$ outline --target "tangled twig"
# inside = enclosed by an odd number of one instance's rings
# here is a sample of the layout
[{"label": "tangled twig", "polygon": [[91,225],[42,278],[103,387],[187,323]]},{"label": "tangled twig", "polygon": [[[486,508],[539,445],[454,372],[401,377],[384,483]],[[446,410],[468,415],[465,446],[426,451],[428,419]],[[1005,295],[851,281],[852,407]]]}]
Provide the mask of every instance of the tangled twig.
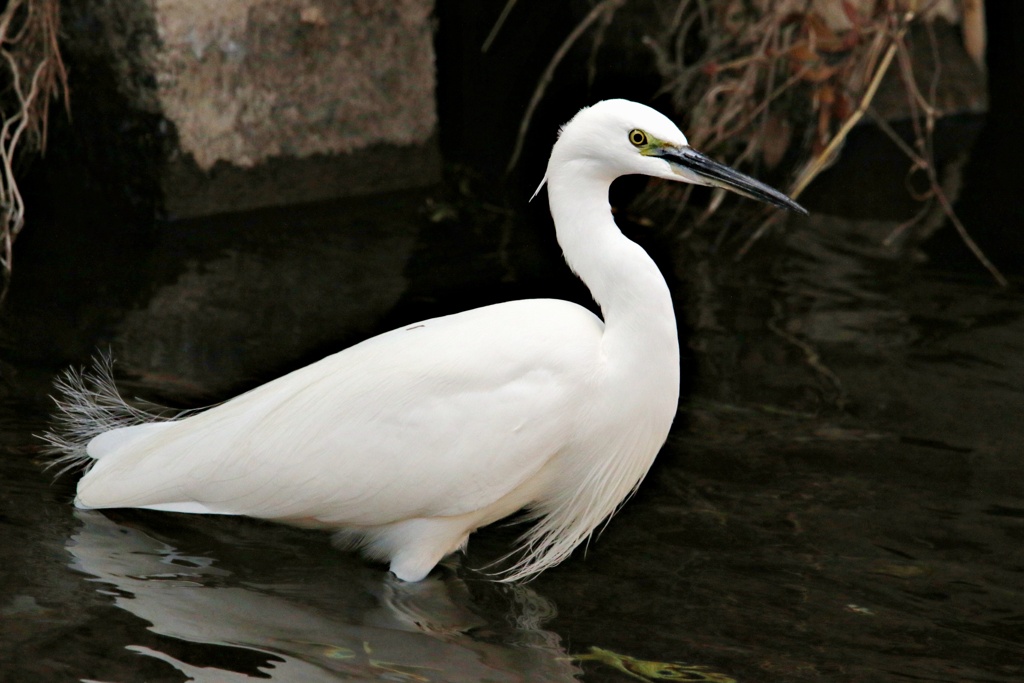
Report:
[{"label": "tangled twig", "polygon": [[572,47],[586,32],[593,24],[604,17],[608,17],[624,4],[625,0],[600,0],[581,22],[573,29],[560,46],[553,57],[539,80],[527,109],[522,119],[513,151],[507,166],[507,170],[514,168],[522,151],[523,146],[534,112],[542,99],[545,91],[553,76],[556,69]]},{"label": "tangled twig", "polygon": [[[788,157],[796,171],[789,193],[795,198],[836,159],[850,131],[867,115],[878,119],[871,106],[882,82],[897,64],[907,95],[915,137],[914,148],[891,134],[909,158],[912,172],[923,172],[929,187],[922,200],[938,205],[973,254],[1001,285],[1007,282],[969,235],[940,184],[933,153],[934,124],[940,113],[936,106],[940,59],[934,57],[935,70],[927,90],[922,90],[914,79],[907,32],[914,23],[923,23],[937,52],[931,21],[925,19],[936,3],[888,0],[869,15],[860,15],[852,3],[768,2],[718,3],[711,0],[679,0],[662,23],[668,31],[647,40],[664,83],[663,92],[670,95],[680,111],[688,112],[687,132],[692,145],[736,164],[754,161],[770,171]],[[759,238],[779,223],[780,215],[767,212],[737,252],[741,258]],[[978,31],[976,12],[963,19],[975,35]],[[679,191],[656,189],[680,202]],[[970,54],[977,62],[980,48],[975,45]],[[976,34],[970,43],[984,43]],[[904,233],[914,222],[899,226]],[[842,15],[826,17],[828,10]],[[715,197],[709,211],[716,209]]]},{"label": "tangled twig", "polygon": [[860,121],[867,111],[900,46],[907,29],[914,18],[914,12],[908,12],[904,15],[902,23],[886,50],[855,111],[843,121],[838,131],[829,141],[823,150],[810,160],[791,187],[790,195],[796,199],[806,188],[835,158],[849,133]]},{"label": "tangled twig", "polygon": [[59,11],[58,0],[8,0],[0,15],[0,68],[6,78],[5,88],[0,93],[0,215],[0,302],[6,296],[13,265],[13,243],[24,225],[25,205],[17,184],[15,169],[16,160],[25,147],[41,151],[45,149],[48,129],[48,109],[50,101],[63,93],[67,104],[67,75],[58,49]]}]

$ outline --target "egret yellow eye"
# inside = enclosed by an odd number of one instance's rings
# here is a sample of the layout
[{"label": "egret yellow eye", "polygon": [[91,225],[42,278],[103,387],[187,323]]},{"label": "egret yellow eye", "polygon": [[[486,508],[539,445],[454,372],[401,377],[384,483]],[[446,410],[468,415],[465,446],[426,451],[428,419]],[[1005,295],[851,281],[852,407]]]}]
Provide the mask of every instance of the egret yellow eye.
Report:
[{"label": "egret yellow eye", "polygon": [[638,129],[634,129],[629,132],[629,141],[635,146],[639,147],[648,144],[648,135],[643,131]]}]

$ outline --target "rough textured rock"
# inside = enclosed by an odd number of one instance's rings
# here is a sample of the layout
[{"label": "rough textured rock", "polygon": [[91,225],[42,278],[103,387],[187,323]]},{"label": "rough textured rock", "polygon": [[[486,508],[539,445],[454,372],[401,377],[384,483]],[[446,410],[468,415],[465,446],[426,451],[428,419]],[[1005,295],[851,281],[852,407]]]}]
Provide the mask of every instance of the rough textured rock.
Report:
[{"label": "rough textured rock", "polygon": [[[171,215],[186,216],[429,184],[438,177],[434,60],[431,20],[432,0],[89,0],[69,9],[66,24],[71,57],[110,74],[123,105],[160,122],[152,135],[162,138],[158,179],[164,207]],[[77,88],[75,98],[90,97],[92,88]]]}]

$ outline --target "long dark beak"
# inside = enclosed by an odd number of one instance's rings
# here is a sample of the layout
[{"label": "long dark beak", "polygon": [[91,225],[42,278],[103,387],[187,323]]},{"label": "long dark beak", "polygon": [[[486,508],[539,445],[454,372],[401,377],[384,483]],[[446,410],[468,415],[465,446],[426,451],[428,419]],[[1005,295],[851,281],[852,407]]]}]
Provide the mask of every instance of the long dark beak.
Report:
[{"label": "long dark beak", "polygon": [[781,192],[755,179],[717,162],[689,147],[672,147],[659,150],[653,155],[664,159],[687,175],[696,176],[702,184],[726,189],[747,197],[806,215],[808,211]]}]

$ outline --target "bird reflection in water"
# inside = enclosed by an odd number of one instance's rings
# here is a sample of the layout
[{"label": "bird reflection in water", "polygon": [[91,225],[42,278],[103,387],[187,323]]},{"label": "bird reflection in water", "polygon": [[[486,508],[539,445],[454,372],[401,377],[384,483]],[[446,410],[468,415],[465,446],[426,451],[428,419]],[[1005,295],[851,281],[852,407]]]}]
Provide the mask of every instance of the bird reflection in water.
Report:
[{"label": "bird reflection in water", "polygon": [[[125,644],[127,649],[164,662],[197,683],[229,683],[257,680],[319,683],[353,678],[404,681],[491,681],[512,683],[578,681],[581,663],[611,668],[638,680],[702,681],[728,683],[733,680],[701,666],[646,661],[596,647],[577,655],[568,654],[557,634],[542,627],[558,613],[553,602],[526,586],[479,582],[484,590],[497,591],[509,598],[510,610],[499,619],[486,619],[474,603],[469,585],[450,570],[438,572],[419,583],[405,583],[354,561],[339,566],[337,555],[328,554],[333,572],[317,572],[307,556],[291,564],[281,556],[268,557],[258,583],[236,575],[218,555],[247,551],[245,538],[222,538],[228,545],[206,554],[183,552],[131,523],[119,523],[99,511],[75,511],[81,525],[65,545],[72,558],[71,567],[101,584],[97,591],[111,596],[116,606],[149,623],[149,630],[177,642],[196,646],[186,661],[149,645]],[[220,659],[216,665],[194,664],[211,645],[238,650],[242,662],[258,661],[255,674],[227,669]]]},{"label": "bird reflection in water", "polygon": [[[543,631],[533,615],[553,613],[553,607],[523,609],[510,624],[490,624],[473,609],[467,585],[450,571],[442,571],[420,583],[408,584],[356,563],[338,565],[318,583],[305,563],[298,570],[281,561],[263,576],[273,582],[255,584],[244,581],[212,557],[184,553],[140,529],[117,522],[95,511],[76,511],[82,525],[67,543],[73,568],[107,585],[99,591],[112,595],[116,606],[150,623],[149,631],[187,643],[242,649],[265,657],[257,676],[193,664],[147,646],[128,644],[129,649],[163,661],[197,682],[266,680],[315,682],[344,680],[350,677],[410,681],[574,681],[579,671],[552,632]],[[526,586],[497,587],[487,582],[491,589],[525,594],[514,601],[522,605],[548,602]],[[473,637],[475,631],[487,632],[487,641]]]}]

